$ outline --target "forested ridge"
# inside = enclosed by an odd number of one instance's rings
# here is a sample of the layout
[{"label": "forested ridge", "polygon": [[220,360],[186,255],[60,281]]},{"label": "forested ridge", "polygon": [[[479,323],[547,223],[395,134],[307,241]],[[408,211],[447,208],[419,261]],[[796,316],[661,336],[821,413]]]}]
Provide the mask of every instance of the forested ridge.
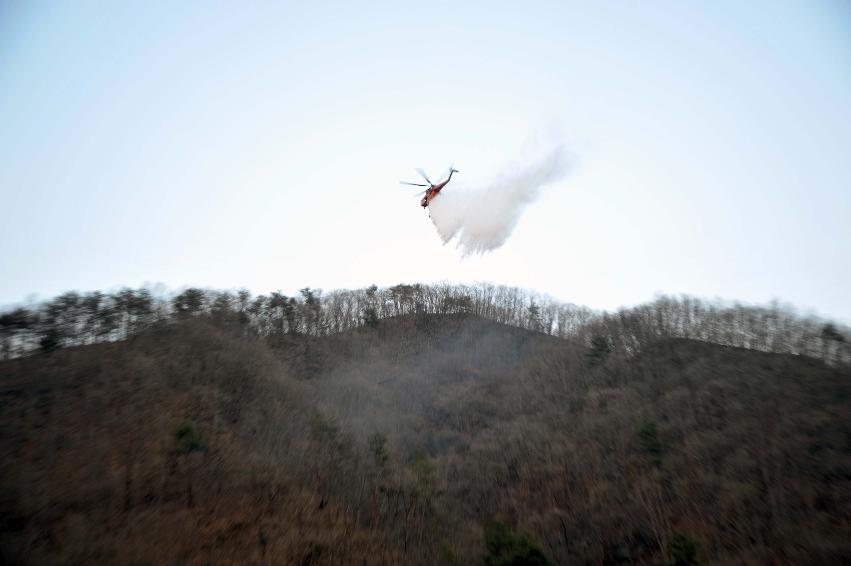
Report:
[{"label": "forested ridge", "polygon": [[390,287],[326,292],[305,288],[294,297],[278,292],[254,297],[247,289],[234,292],[189,288],[172,296],[155,296],[149,289],[124,289],[114,293],[93,292],[87,293],[69,292],[35,306],[10,309],[0,315],[0,352],[7,358],[34,351],[120,340],[151,327],[198,315],[239,323],[245,331],[260,336],[291,335],[324,336],[378,323],[381,319],[409,314],[465,314],[562,338],[600,336],[622,351],[636,353],[645,342],[664,337],[679,337],[770,352],[797,354],[820,358],[830,363],[851,363],[851,332],[848,328],[813,316],[800,316],[793,307],[776,302],[765,306],[734,304],[688,297],[662,297],[646,304],[609,313],[567,303],[520,288],[481,283],[469,285],[437,284],[401,284]]},{"label": "forested ridge", "polygon": [[161,298],[144,289],[104,293],[68,293],[36,306],[3,313],[0,377],[0,559],[3,563],[216,564],[825,564],[851,561],[851,359],[847,328],[776,305],[757,307],[669,297],[614,313],[597,312],[523,290],[494,285],[410,285],[324,293],[306,287],[295,297],[189,289]]}]

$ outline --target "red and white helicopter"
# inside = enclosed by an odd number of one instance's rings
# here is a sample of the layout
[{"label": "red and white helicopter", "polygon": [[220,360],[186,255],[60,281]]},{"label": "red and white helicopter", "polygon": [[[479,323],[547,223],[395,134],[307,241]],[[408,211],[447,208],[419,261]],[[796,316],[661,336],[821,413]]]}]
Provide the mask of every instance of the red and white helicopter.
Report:
[{"label": "red and white helicopter", "polygon": [[427,189],[416,195],[424,194],[420,204],[423,208],[427,208],[431,200],[437,196],[440,192],[449,182],[451,180],[452,174],[459,171],[450,166],[447,179],[436,184],[431,182],[424,171],[418,168],[416,170],[428,184],[415,183],[400,181],[401,184],[423,187],[427,187]]}]

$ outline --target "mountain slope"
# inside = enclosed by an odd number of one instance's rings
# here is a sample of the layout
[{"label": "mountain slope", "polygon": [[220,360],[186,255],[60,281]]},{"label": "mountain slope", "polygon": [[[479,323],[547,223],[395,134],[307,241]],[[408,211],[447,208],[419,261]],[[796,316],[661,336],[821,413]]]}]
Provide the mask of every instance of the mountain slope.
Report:
[{"label": "mountain slope", "polygon": [[850,495],[851,374],[808,358],[751,351],[686,340],[665,340],[631,353],[564,340],[463,315],[410,315],[381,320],[375,325],[328,337],[281,336],[263,339],[198,318],[159,328],[124,342],[74,348],[0,363],[0,499],[2,555],[6,562],[216,563],[469,563],[501,549],[485,546],[485,528],[496,518],[511,528],[503,540],[525,540],[551,561],[561,563],[655,562],[696,556],[717,563],[829,563],[851,557]]}]

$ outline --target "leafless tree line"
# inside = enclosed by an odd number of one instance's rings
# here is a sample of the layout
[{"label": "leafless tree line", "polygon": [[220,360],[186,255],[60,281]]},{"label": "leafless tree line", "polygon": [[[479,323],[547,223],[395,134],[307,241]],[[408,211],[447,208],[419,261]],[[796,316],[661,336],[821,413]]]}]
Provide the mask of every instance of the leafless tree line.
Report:
[{"label": "leafless tree line", "polygon": [[792,307],[776,302],[763,306],[732,304],[689,297],[659,297],[655,301],[612,313],[596,311],[524,289],[486,283],[464,284],[441,283],[437,284],[401,284],[389,287],[331,291],[303,288],[293,297],[279,292],[254,297],[247,289],[234,292],[189,288],[170,297],[156,297],[147,289],[84,293],[68,292],[36,306],[15,308],[0,315],[0,354],[5,359],[43,350],[122,340],[154,326],[172,323],[188,316],[208,316],[216,322],[241,326],[245,332],[260,336],[291,335],[322,336],[344,332],[363,326],[377,326],[382,319],[401,316],[466,314],[561,338],[584,340],[589,345],[593,338],[606,341],[613,351],[630,356],[647,344],[663,338],[685,338],[776,353],[803,355],[822,359],[831,364],[851,364],[851,334],[848,328],[810,315],[800,315]]}]

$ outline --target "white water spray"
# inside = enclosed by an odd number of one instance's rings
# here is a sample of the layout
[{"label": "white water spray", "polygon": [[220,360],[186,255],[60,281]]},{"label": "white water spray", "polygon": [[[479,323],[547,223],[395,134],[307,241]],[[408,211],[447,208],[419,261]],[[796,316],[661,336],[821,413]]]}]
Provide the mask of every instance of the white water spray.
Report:
[{"label": "white water spray", "polygon": [[455,238],[457,246],[464,256],[492,251],[502,246],[511,234],[526,206],[536,199],[542,187],[557,181],[566,174],[568,167],[567,157],[563,144],[550,136],[532,139],[525,144],[517,160],[504,168],[489,182],[478,185],[467,184],[456,174],[451,183],[429,204],[430,216],[444,244]]}]

